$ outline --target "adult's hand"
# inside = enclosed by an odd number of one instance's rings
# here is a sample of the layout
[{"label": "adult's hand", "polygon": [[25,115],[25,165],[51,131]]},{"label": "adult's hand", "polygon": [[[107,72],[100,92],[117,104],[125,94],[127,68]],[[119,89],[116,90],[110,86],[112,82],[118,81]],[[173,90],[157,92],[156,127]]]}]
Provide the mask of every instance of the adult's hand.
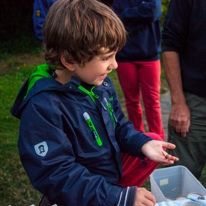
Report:
[{"label": "adult's hand", "polygon": [[190,112],[189,107],[185,104],[187,103],[184,103],[180,104],[173,104],[171,110],[170,116],[169,119],[169,123],[171,127],[175,129],[178,133],[181,133],[181,135],[184,139],[186,137],[186,133],[189,132],[190,122]]}]

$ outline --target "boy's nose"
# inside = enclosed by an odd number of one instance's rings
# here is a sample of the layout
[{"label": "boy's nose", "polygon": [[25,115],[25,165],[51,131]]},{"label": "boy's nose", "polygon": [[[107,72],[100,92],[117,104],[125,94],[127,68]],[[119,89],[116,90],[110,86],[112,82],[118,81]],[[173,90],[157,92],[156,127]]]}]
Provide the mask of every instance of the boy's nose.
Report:
[{"label": "boy's nose", "polygon": [[116,60],[115,58],[110,66],[110,69],[115,70],[117,69],[118,65]]}]

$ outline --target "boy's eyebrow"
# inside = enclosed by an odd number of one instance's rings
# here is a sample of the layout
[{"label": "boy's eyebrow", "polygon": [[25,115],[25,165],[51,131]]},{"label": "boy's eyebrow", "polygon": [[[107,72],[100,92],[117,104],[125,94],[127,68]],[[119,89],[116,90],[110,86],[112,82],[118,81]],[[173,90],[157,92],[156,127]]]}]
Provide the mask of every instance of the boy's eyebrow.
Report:
[{"label": "boy's eyebrow", "polygon": [[111,52],[107,53],[103,53],[99,55],[101,56],[107,56],[108,57],[113,55],[117,52],[113,51]]}]

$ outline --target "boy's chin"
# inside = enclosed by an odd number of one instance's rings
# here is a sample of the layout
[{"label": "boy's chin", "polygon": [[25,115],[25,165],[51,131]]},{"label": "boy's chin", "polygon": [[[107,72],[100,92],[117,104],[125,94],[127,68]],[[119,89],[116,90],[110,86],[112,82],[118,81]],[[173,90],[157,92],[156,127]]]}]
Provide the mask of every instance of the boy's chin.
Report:
[{"label": "boy's chin", "polygon": [[92,84],[95,86],[100,86],[103,82],[105,80],[98,80],[100,81],[96,81]]},{"label": "boy's chin", "polygon": [[102,81],[94,85],[97,86],[98,86],[102,85],[103,81],[102,79]]}]

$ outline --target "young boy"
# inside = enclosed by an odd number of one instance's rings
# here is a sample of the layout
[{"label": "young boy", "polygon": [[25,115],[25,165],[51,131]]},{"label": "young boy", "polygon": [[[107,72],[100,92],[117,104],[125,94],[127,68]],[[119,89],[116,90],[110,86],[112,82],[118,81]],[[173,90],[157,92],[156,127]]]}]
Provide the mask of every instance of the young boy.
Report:
[{"label": "young boy", "polygon": [[23,86],[20,91],[11,112],[16,117],[21,119],[19,140],[18,145],[22,163],[34,187],[47,196],[51,204],[55,203],[59,206],[125,205],[129,206],[146,205],[155,205],[155,198],[150,192],[143,188],[138,188],[156,167],[160,163],[166,166],[173,163],[179,159],[169,155],[162,148],[174,149],[175,145],[151,139],[162,139],[153,133],[147,135],[135,130],[131,122],[125,120],[116,92],[111,81],[106,75],[118,67],[115,59],[116,51],[121,49],[126,40],[126,34],[123,24],[109,7],[95,0],[59,0],[50,9],[45,22],[43,31],[46,63],[37,67],[37,71],[33,73]]}]

